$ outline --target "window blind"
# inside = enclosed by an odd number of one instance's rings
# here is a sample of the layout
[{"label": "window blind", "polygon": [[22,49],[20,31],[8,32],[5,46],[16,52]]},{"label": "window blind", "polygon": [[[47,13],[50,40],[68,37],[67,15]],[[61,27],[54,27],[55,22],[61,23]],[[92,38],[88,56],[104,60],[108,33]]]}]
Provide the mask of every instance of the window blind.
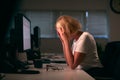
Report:
[{"label": "window blind", "polygon": [[[31,19],[31,25],[33,29],[35,26],[39,26],[41,30],[41,36],[39,37],[46,38],[53,38],[58,37],[56,33],[55,26],[56,19],[61,15],[69,15],[79,20],[79,22],[81,22],[83,27],[82,28],[83,31],[87,31],[91,33],[91,35],[92,33],[94,37],[105,38],[103,37],[107,38],[108,36],[107,20],[107,16],[105,15],[107,15],[105,11],[26,11],[25,13],[28,18],[29,16],[30,21]],[[33,30],[32,28],[31,30]]]}]

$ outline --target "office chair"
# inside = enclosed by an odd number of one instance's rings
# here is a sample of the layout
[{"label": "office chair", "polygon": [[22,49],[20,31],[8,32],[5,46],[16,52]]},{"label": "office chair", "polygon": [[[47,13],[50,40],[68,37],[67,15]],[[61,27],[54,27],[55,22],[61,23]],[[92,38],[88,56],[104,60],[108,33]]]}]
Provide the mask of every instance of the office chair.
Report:
[{"label": "office chair", "polygon": [[88,71],[90,72],[87,72],[97,80],[119,80],[114,78],[118,77],[118,76],[117,72],[118,73],[117,69],[119,69],[120,71],[119,67],[116,66],[120,66],[120,61],[119,63],[120,59],[119,60],[120,56],[120,41],[112,41],[114,42],[109,42],[106,44],[104,52],[102,56],[101,55],[102,59],[101,57],[101,63],[102,63],[104,67],[103,68],[99,68]]},{"label": "office chair", "polygon": [[118,56],[118,60],[116,64],[114,72],[113,77],[114,80],[120,80],[120,56]]}]

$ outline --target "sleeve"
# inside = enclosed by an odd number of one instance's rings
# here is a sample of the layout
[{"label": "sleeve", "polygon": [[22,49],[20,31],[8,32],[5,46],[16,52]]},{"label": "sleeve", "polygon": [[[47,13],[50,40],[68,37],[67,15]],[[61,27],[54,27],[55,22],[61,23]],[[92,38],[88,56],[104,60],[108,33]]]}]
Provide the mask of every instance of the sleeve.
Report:
[{"label": "sleeve", "polygon": [[85,54],[90,52],[88,52],[90,48],[90,42],[88,37],[87,36],[86,34],[82,39],[81,38],[76,46],[75,50],[74,51],[82,53],[86,53]]}]

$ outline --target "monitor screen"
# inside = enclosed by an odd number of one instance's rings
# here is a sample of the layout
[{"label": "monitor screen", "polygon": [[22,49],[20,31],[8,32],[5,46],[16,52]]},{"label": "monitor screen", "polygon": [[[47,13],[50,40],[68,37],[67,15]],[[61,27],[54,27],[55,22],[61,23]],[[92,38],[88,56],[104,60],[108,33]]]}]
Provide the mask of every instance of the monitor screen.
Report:
[{"label": "monitor screen", "polygon": [[31,48],[31,39],[30,36],[31,38],[30,33],[30,23],[23,15],[23,49],[26,50]]},{"label": "monitor screen", "polygon": [[27,50],[30,50],[31,48],[31,22],[25,15],[21,14],[17,14],[17,16],[15,18],[15,24],[16,38],[16,43],[18,52],[23,52]]}]

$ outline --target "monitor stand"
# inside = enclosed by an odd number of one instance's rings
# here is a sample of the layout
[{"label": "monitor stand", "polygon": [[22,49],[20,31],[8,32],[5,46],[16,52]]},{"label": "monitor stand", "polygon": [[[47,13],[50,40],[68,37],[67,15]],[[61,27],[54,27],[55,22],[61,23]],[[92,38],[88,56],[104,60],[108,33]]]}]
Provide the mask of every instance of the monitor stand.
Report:
[{"label": "monitor stand", "polygon": [[24,74],[39,74],[41,72],[37,70],[33,70],[29,69],[29,64],[27,59],[27,55],[26,52],[22,52],[24,53],[17,53],[18,64],[20,64],[20,68],[18,65],[17,73]]}]

